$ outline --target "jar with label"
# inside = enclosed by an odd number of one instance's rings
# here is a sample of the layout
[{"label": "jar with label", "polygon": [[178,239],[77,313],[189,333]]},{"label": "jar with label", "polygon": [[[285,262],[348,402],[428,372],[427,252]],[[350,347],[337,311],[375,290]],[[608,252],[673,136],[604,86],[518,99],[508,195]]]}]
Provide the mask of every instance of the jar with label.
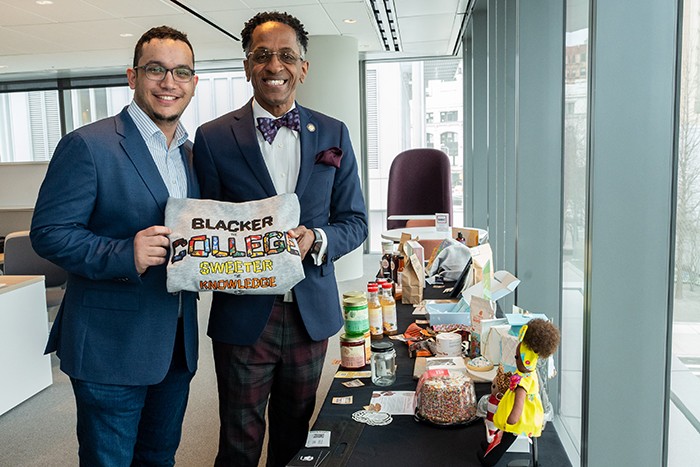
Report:
[{"label": "jar with label", "polygon": [[368,285],[368,307],[369,323],[371,338],[375,340],[381,340],[383,337],[383,327],[382,306],[379,299],[379,288],[375,282],[373,285]]},{"label": "jar with label", "polygon": [[378,386],[388,386],[394,383],[396,379],[396,361],[395,363],[396,354],[392,343],[387,341],[381,341],[372,343],[372,352],[370,364],[371,370],[371,379],[374,384]]},{"label": "jar with label", "polygon": [[341,366],[347,369],[354,370],[362,368],[366,365],[366,359],[365,340],[364,336],[354,337],[343,334],[339,337],[340,344]]},{"label": "jar with label", "polygon": [[386,336],[396,335],[398,332],[396,304],[392,291],[392,284],[387,282],[382,284],[382,295],[380,299],[382,307],[383,331]]},{"label": "jar with label", "polygon": [[365,297],[354,296],[343,299],[343,312],[345,333],[349,336],[364,336],[369,330],[368,303]]}]

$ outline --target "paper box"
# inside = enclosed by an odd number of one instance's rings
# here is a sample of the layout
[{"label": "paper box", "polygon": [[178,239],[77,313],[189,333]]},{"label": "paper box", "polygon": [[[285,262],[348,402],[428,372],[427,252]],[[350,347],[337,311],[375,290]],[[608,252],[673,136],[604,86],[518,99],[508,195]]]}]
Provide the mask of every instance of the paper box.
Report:
[{"label": "paper box", "polygon": [[504,327],[498,326],[494,328],[500,340],[501,352],[501,356],[500,363],[504,365],[504,370],[513,372],[517,370],[515,358],[516,349],[519,343],[518,337],[511,334],[510,332],[510,328],[506,329]]},{"label": "paper box", "polygon": [[463,357],[427,357],[425,364],[426,370],[435,369],[445,369],[453,371],[457,371],[466,374],[467,370]]},{"label": "paper box", "polygon": [[489,298],[494,301],[502,298],[513,292],[520,283],[520,280],[509,272],[503,270],[495,272],[493,278],[490,283],[490,297],[486,297],[485,289],[485,281],[478,282],[462,292],[462,296],[475,296],[485,298]]},{"label": "paper box", "polygon": [[487,320],[489,321],[501,321],[501,323],[493,325],[489,325],[487,330],[484,330],[481,340],[481,354],[495,365],[501,364],[502,356],[502,352],[501,345],[502,335],[507,334],[510,329],[509,325],[505,323],[505,319]]},{"label": "paper box", "polygon": [[470,325],[471,323],[469,309],[461,311],[456,311],[458,306],[457,304],[447,303],[426,303],[425,308],[431,325],[442,324],[459,324]]},{"label": "paper box", "polygon": [[481,335],[482,332],[481,323],[484,320],[494,319],[495,315],[496,307],[494,302],[490,300],[486,300],[472,295],[469,302],[470,307],[470,319],[474,333]]},{"label": "paper box", "polygon": [[416,240],[408,240],[403,247],[408,258],[413,254],[416,255],[421,265],[425,265],[425,255],[423,246]]},{"label": "paper box", "polygon": [[543,319],[549,321],[549,319],[546,315],[538,313],[530,313],[515,306],[513,308],[514,311],[521,311],[514,313],[504,315],[508,323],[511,327],[510,333],[515,336],[518,335],[523,325],[527,324],[530,320],[535,319]]},{"label": "paper box", "polygon": [[460,232],[464,238],[466,246],[470,247],[474,247],[479,245],[479,230],[470,228],[460,227],[452,227],[452,238],[456,240]]}]

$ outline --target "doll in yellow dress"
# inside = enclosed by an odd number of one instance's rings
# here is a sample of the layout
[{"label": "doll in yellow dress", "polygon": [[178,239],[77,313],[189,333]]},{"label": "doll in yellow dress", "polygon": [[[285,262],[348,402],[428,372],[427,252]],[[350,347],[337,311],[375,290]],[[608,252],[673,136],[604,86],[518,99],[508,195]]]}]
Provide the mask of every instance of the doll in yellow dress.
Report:
[{"label": "doll in yellow dress", "polygon": [[517,370],[511,378],[509,388],[503,396],[493,417],[493,423],[499,431],[493,440],[483,452],[479,451],[476,455],[483,466],[494,466],[521,433],[529,437],[540,437],[544,422],[544,413],[539,394],[539,384],[536,369],[538,358],[547,358],[553,354],[558,347],[560,339],[559,331],[551,322],[541,319],[534,319],[522,327],[519,334],[520,342],[517,347],[515,355]]}]

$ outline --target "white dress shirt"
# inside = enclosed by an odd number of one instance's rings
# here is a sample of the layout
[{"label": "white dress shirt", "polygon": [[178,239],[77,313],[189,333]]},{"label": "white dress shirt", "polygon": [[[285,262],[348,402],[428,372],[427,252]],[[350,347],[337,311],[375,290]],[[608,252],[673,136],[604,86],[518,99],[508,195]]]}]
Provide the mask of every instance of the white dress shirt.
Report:
[{"label": "white dress shirt", "polygon": [[[273,182],[275,189],[278,194],[295,192],[301,162],[301,145],[299,132],[281,125],[272,144],[267,142],[259,129],[255,133],[266,165]],[[276,117],[263,108],[253,98],[253,116],[257,130],[257,119],[261,117],[276,119]],[[311,255],[316,265],[321,265],[323,256],[327,248],[327,240],[324,230],[316,228],[322,238],[320,253]],[[294,103],[288,111],[296,107]]]}]

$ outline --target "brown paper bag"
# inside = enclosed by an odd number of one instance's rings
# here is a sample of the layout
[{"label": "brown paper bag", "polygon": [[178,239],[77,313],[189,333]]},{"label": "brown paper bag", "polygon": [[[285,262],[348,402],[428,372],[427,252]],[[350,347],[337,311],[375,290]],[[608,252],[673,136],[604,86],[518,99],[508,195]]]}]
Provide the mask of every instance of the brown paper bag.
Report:
[{"label": "brown paper bag", "polygon": [[472,263],[462,291],[484,280],[484,271],[487,271],[489,278],[489,285],[493,279],[493,259],[490,244],[486,243],[469,249],[471,256]]},{"label": "brown paper bag", "polygon": [[401,274],[402,292],[402,304],[420,304],[423,299],[424,279],[424,274],[423,265],[414,253],[405,264],[404,269]]}]

